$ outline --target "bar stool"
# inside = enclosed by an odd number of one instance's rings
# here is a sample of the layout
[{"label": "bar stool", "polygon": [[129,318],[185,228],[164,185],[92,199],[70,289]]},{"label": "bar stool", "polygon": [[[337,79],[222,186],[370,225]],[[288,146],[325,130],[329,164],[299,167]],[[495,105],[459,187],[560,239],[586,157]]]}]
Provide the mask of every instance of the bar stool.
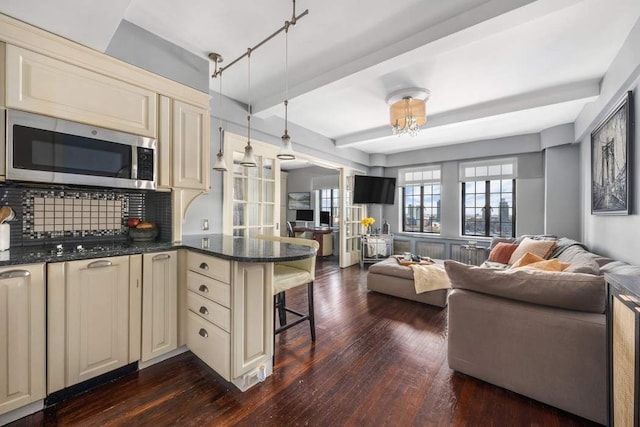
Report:
[{"label": "bar stool", "polygon": [[[274,335],[284,331],[305,321],[309,320],[312,342],[316,340],[313,295],[313,283],[315,276],[316,255],[315,255],[307,259],[292,261],[284,261],[274,263],[274,277],[273,284],[274,304],[275,308],[274,313]],[[307,284],[308,304],[308,313],[303,313],[285,306],[286,305],[285,293],[287,290]],[[316,254],[319,248],[319,243],[313,240],[308,239],[284,237],[269,235],[257,235],[256,238],[266,240],[311,247],[315,249]],[[286,312],[299,316],[296,320],[290,323],[287,323]],[[276,327],[275,317],[277,312],[280,326]]]}]

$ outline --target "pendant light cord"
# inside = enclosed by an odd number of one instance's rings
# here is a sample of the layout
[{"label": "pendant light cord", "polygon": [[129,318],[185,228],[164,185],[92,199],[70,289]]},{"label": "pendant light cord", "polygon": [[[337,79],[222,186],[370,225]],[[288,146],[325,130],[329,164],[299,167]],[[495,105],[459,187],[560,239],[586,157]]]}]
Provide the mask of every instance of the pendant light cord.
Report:
[{"label": "pendant light cord", "polygon": [[250,119],[251,121],[251,55],[252,49],[248,47],[247,51],[248,65],[248,114],[247,118],[248,126],[248,138],[247,145],[250,146],[251,130]]},{"label": "pendant light cord", "polygon": [[[288,132],[288,43],[289,21],[285,25],[285,98],[284,102],[285,110],[285,134],[289,133]],[[295,17],[295,11],[294,14]],[[295,0],[294,3],[295,5]]]},{"label": "pendant light cord", "polygon": [[222,103],[223,105],[222,98],[222,73],[220,73],[219,78],[219,107],[218,111],[219,121],[219,132],[220,136],[219,147],[219,153],[222,154],[223,152],[223,137],[222,114]]}]

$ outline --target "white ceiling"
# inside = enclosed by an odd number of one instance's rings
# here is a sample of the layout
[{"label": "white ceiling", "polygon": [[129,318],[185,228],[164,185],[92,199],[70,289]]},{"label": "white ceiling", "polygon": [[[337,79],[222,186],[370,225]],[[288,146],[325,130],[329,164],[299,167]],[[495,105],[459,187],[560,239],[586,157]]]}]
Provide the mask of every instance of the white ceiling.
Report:
[{"label": "white ceiling", "polygon": [[[297,0],[297,14],[308,8],[310,12],[289,33],[289,121],[335,140],[337,147],[352,147],[366,152],[386,154],[423,148],[540,131],[556,125],[573,122],[584,105],[599,94],[599,82],[640,15],[640,0],[411,0],[325,1]],[[228,63],[281,26],[291,15],[291,0],[235,1],[193,0],[185,3],[168,0],[112,0],[108,2],[20,0],[0,2],[0,11],[104,52],[122,18],[203,57],[212,50],[221,53]],[[284,78],[284,38],[282,34],[253,53],[251,101],[256,114],[263,118],[283,116]],[[391,136],[385,97],[395,90],[414,86],[429,88],[433,93],[427,105],[428,123],[417,138]],[[247,104],[248,100],[246,59],[224,72],[224,94]],[[218,82],[212,78],[211,89],[218,89]]]}]

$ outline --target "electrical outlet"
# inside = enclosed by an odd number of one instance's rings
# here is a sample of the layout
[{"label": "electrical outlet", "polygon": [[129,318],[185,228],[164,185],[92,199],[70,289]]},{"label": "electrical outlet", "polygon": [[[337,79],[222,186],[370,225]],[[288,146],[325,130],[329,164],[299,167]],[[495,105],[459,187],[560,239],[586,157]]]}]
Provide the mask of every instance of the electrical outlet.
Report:
[{"label": "electrical outlet", "polygon": [[202,222],[202,230],[209,230],[209,223],[208,219],[203,219]]}]

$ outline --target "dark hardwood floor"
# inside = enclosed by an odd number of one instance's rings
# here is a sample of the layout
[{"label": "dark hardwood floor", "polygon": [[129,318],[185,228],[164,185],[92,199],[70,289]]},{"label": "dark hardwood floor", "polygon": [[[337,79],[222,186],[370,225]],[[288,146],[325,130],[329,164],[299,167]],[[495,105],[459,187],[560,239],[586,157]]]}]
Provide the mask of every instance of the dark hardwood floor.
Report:
[{"label": "dark hardwood floor", "polygon": [[[341,425],[364,426],[574,426],[595,425],[583,419],[450,370],[446,358],[447,335],[446,310],[367,291],[365,281],[367,272],[356,266],[341,270],[335,263],[319,260],[315,288],[317,341],[312,345],[307,322],[279,335],[276,340],[276,363],[273,376],[243,394],[225,381],[189,352],[127,376],[16,422],[15,426],[60,425],[103,426],[108,425],[179,425],[184,426],[221,425],[270,426],[309,425],[332,426]],[[304,309],[306,286],[287,294],[288,305]]]}]

